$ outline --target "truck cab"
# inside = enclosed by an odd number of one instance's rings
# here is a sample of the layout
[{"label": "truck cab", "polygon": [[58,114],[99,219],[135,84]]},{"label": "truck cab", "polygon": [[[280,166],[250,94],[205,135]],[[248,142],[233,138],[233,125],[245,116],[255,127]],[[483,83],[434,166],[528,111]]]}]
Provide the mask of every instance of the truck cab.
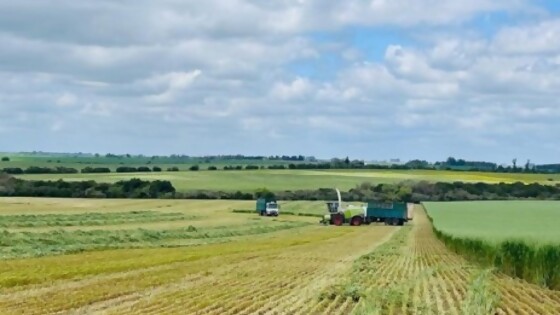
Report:
[{"label": "truck cab", "polygon": [[279,205],[275,201],[273,202],[268,202],[266,205],[266,209],[265,211],[267,216],[278,216],[279,212]]}]

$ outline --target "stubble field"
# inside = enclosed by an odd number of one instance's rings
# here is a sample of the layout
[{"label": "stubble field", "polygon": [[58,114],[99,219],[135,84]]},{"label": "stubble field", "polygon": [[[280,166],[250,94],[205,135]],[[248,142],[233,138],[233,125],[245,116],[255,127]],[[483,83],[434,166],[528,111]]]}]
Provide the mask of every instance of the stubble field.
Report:
[{"label": "stubble field", "polygon": [[[504,276],[486,272],[450,252],[435,237],[423,208],[417,206],[414,222],[406,227],[375,225],[356,227],[320,226],[314,217],[292,216],[261,218],[255,214],[233,213],[233,209],[251,209],[254,202],[202,201],[77,200],[9,198],[0,200],[0,225],[4,235],[13,234],[10,246],[3,237],[2,263],[0,267],[0,313],[5,314],[333,314],[518,314],[552,314],[560,312],[560,294]],[[284,211],[318,211],[322,203],[293,202],[282,204]],[[64,232],[71,233],[73,241],[59,242]],[[37,245],[50,246],[51,251],[37,251]],[[164,232],[190,228],[183,234]],[[103,231],[93,237],[87,231]],[[27,238],[25,244],[14,241]]]}]

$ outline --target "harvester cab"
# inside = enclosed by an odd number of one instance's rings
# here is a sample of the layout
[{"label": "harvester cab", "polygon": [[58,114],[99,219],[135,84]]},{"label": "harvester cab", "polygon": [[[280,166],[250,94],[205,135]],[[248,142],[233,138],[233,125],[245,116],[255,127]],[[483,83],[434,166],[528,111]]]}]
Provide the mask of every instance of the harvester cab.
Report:
[{"label": "harvester cab", "polygon": [[319,222],[326,225],[329,224],[333,224],[333,220],[335,221],[344,220],[344,211],[342,207],[342,201],[340,192],[337,188],[336,191],[338,200],[336,201],[328,202],[326,203],[329,214],[323,216],[322,220]]},{"label": "harvester cab", "polygon": [[329,213],[337,213],[339,210],[339,203],[337,202],[327,202],[327,206]]},{"label": "harvester cab", "polygon": [[360,225],[364,222],[365,206],[343,205],[341,195],[339,189],[335,189],[337,194],[338,201],[326,202],[329,214],[325,215],[320,222],[321,223],[326,225],[331,224],[339,226],[345,223],[349,223],[352,225]]}]

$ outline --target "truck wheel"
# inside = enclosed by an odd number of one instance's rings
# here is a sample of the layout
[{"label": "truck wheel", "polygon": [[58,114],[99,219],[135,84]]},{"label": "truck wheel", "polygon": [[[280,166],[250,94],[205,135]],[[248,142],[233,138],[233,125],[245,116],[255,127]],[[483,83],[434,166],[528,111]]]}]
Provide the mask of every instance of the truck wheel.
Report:
[{"label": "truck wheel", "polygon": [[398,225],[401,226],[405,225],[404,224],[404,220],[403,219],[399,219]]},{"label": "truck wheel", "polygon": [[334,225],[339,226],[343,225],[344,221],[344,219],[343,215],[339,214],[334,214],[332,218],[332,221]]},{"label": "truck wheel", "polygon": [[360,226],[363,222],[363,218],[359,216],[356,216],[351,219],[351,225],[354,226]]}]

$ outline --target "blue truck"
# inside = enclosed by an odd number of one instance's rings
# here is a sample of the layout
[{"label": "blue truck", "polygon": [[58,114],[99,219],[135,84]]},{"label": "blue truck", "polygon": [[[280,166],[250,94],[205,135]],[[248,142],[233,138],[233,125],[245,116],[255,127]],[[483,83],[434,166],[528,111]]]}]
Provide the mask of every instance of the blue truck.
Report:
[{"label": "blue truck", "polygon": [[280,207],[275,198],[259,198],[256,202],[256,212],[261,216],[277,216],[279,215]]}]

